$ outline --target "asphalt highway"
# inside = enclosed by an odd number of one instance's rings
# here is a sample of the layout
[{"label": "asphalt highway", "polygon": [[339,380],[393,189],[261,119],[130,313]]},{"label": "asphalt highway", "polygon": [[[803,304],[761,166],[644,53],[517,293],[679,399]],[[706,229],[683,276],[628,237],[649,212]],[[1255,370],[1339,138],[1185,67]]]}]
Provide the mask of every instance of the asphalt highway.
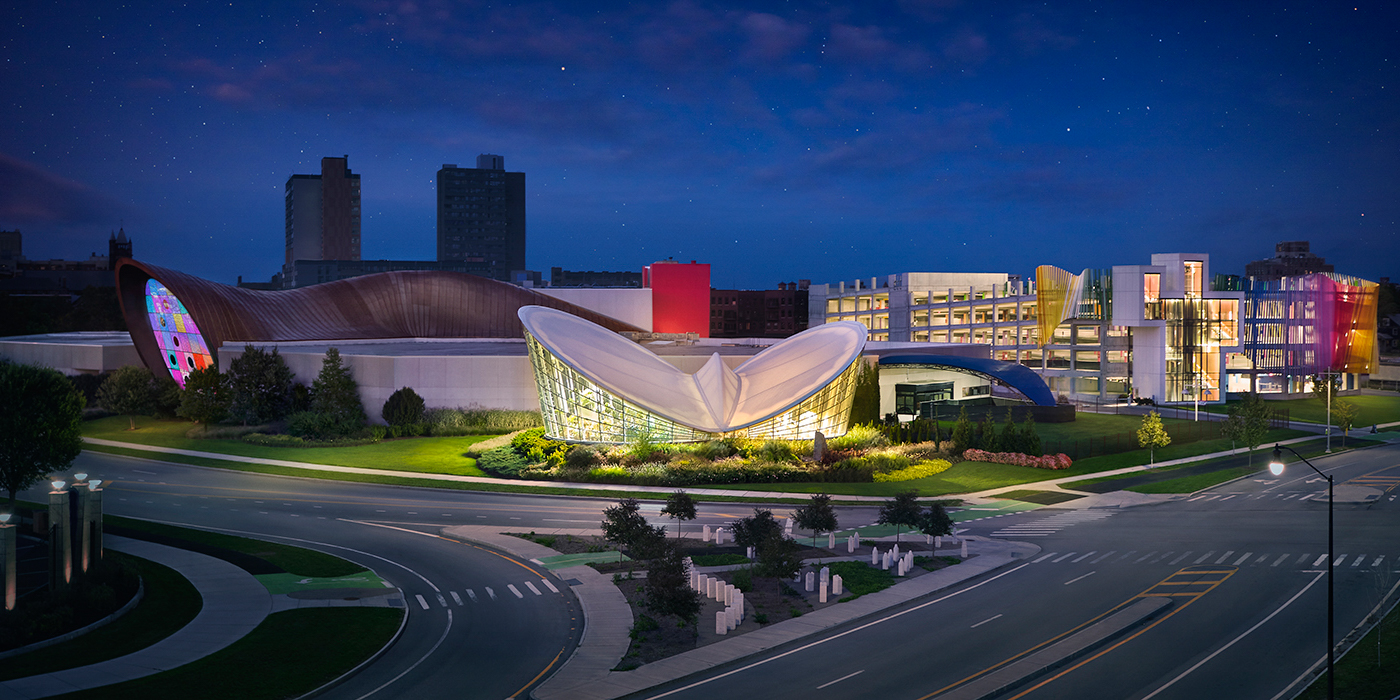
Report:
[{"label": "asphalt highway", "polygon": [[[1002,696],[1037,698],[1275,698],[1325,653],[1326,503],[1308,499],[1326,485],[1300,462],[1278,479],[1261,474],[1182,501],[1120,510],[1044,509],[962,524],[973,534],[1035,542],[1043,551],[1026,562],[740,664],[696,676],[644,695],[648,697],[956,697],[956,686],[1064,636],[1141,597],[1170,594],[1173,605],[1106,647]],[[609,500],[411,488],[270,476],[85,452],[74,465],[109,481],[103,505],[108,513],[203,527],[294,543],[359,561],[404,590],[410,617],[404,636],[383,658],[325,696],[333,698],[520,697],[566,660],[583,630],[579,607],[566,586],[535,565],[438,535],[444,525],[475,524],[537,528],[596,527]],[[1400,576],[1399,446],[1386,446],[1313,461],[1342,482],[1388,489],[1376,503],[1337,506],[1337,638],[1360,621]],[[749,504],[708,504],[686,529],[726,524],[753,511]],[[873,522],[874,508],[840,509],[843,527]],[[670,524],[650,502],[643,511],[654,524]]]}]

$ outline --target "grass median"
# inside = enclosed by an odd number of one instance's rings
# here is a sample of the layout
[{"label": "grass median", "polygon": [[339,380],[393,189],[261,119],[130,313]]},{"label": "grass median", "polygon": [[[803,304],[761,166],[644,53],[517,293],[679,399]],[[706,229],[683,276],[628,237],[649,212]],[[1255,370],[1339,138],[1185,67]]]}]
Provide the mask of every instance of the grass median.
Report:
[{"label": "grass median", "polygon": [[[1360,409],[1352,427],[1362,427],[1382,423],[1400,421],[1400,395],[1383,395],[1363,394],[1361,395],[1333,396],[1334,403],[1338,400],[1353,404]],[[1306,421],[1322,424],[1326,422],[1326,402],[1313,398],[1267,401],[1265,405],[1272,409],[1287,409],[1291,420]],[[1230,406],[1238,404],[1239,400],[1233,400],[1223,404],[1202,404],[1200,410],[1224,415]]]}]

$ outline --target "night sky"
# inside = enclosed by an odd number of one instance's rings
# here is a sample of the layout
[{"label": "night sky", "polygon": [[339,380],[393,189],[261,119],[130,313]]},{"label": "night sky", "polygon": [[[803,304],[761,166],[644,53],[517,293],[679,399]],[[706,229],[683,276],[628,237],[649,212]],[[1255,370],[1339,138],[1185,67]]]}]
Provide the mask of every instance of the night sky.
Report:
[{"label": "night sky", "polygon": [[1172,2],[1152,3],[1056,2],[1042,4],[921,0],[886,3],[470,3],[365,1],[340,4],[26,2],[5,11],[0,36],[0,229],[21,229],[27,258],[87,258],[120,225],[134,239],[136,258],[224,282],[269,279],[284,259],[284,183],[292,173],[320,173],[320,157],[346,155],[363,188],[363,258],[431,259],[435,256],[435,172],[446,162],[472,167],[479,153],[502,154],[508,170],[527,173],[529,268],[632,270],[667,256],[710,263],[715,287],[766,288],[802,277],[820,283],[912,270],[1030,273],[1040,263],[1071,269],[1145,263],[1153,252],[1207,252],[1216,272],[1241,273],[1249,260],[1270,257],[1277,241],[1306,239],[1340,271],[1371,279],[1393,275],[1400,246],[1400,5],[1393,3]]}]

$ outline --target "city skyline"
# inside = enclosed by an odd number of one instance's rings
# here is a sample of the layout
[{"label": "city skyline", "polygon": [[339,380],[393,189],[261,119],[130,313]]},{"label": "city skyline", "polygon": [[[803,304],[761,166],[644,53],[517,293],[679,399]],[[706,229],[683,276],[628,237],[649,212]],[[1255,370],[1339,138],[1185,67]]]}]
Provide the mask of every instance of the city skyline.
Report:
[{"label": "city skyline", "polygon": [[1246,262],[1271,257],[1277,241],[1306,240],[1340,272],[1377,280],[1397,249],[1395,97],[1395,10],[1377,5],[1181,7],[1165,10],[912,1],[883,6],[829,5],[811,8],[679,3],[649,9],[605,4],[586,14],[541,3],[506,6],[364,2],[345,7],[193,6],[184,9],[24,8],[0,37],[7,59],[6,133],[0,136],[0,229],[21,229],[29,258],[80,257],[120,226],[141,243],[143,259],[223,282],[267,279],[282,264],[284,182],[295,172],[315,172],[321,157],[349,154],[363,178],[363,258],[434,259],[437,169],[494,152],[528,175],[529,269],[632,270],[668,257],[709,262],[716,288],[765,288],[800,277],[826,283],[911,269],[1028,274],[1040,263],[1080,270],[1177,250],[1211,253],[1218,272],[1241,273]]}]

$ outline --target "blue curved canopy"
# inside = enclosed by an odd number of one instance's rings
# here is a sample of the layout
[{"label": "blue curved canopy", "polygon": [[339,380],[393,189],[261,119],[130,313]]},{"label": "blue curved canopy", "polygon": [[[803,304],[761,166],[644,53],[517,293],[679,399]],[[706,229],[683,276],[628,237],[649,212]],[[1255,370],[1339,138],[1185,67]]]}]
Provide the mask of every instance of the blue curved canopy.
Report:
[{"label": "blue curved canopy", "polygon": [[879,365],[917,365],[932,368],[945,368],[969,372],[998,380],[1019,391],[1038,406],[1056,406],[1055,397],[1042,378],[1027,367],[1016,363],[980,358],[938,355],[887,355],[880,358]]}]

